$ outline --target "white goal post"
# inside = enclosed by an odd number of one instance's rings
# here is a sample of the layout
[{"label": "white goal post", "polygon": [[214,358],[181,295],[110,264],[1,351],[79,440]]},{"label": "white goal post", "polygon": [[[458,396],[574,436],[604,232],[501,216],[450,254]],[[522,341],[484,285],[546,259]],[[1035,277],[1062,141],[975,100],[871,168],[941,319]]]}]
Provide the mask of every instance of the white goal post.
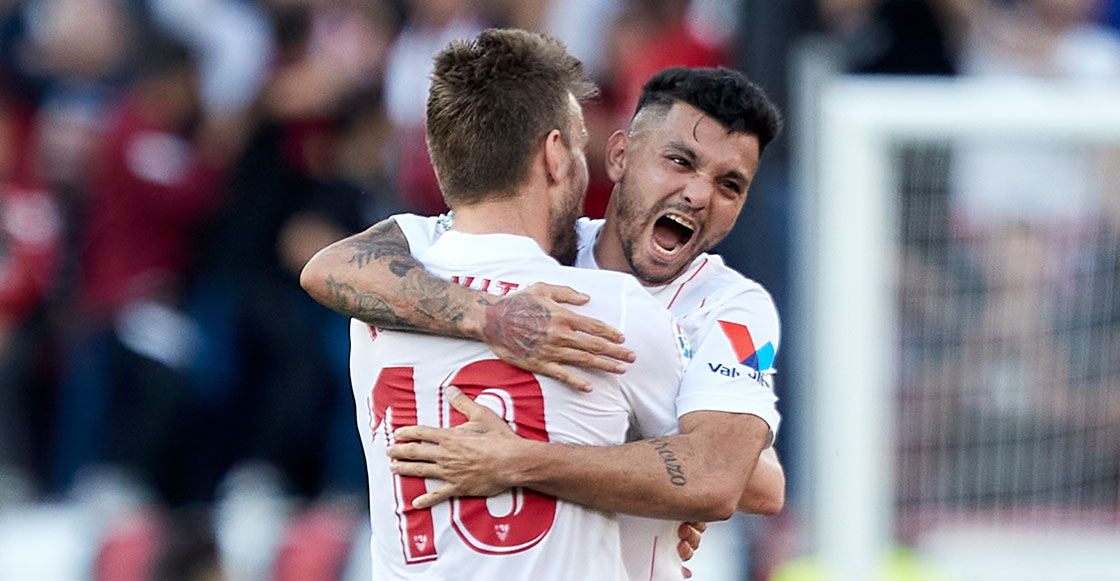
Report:
[{"label": "white goal post", "polygon": [[[876,578],[875,568],[898,537],[893,529],[896,496],[895,409],[892,390],[897,389],[898,291],[899,266],[897,173],[892,166],[896,144],[999,138],[1007,141],[1044,139],[1049,142],[1120,145],[1120,86],[1004,81],[907,79],[837,77],[822,84],[806,123],[800,147],[804,199],[797,218],[803,239],[796,277],[803,314],[797,318],[804,355],[798,363],[802,392],[811,403],[803,422],[808,456],[806,468],[811,550],[831,579],[862,581]],[[1094,543],[1115,547],[1114,539],[1095,539]],[[1120,556],[1117,552],[1114,573],[1120,576]]]}]

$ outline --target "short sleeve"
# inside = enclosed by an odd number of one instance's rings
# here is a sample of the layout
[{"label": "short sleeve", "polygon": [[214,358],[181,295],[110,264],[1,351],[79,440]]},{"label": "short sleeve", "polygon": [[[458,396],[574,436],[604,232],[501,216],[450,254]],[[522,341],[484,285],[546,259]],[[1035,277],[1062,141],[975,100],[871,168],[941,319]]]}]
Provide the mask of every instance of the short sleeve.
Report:
[{"label": "short sleeve", "polygon": [[409,244],[410,253],[414,256],[419,256],[426,252],[445,231],[440,216],[421,216],[414,214],[398,214],[391,217],[401,230]]},{"label": "short sleeve", "polygon": [[686,369],[677,400],[678,417],[694,411],[719,411],[754,414],[767,422],[773,439],[781,419],[776,406],[777,398],[773,388],[774,362],[778,351],[780,325],[776,309],[770,296],[761,289],[749,288],[724,296],[714,304],[706,316],[701,332],[694,334],[691,361]]}]

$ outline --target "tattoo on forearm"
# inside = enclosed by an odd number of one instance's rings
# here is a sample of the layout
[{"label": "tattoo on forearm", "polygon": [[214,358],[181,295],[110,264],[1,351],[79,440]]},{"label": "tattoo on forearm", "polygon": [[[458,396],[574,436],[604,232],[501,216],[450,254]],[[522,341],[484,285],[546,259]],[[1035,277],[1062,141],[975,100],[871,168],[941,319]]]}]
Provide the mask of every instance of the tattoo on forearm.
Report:
[{"label": "tattoo on forearm", "polygon": [[[395,224],[389,223],[385,223],[375,226],[366,236],[348,241],[346,245],[356,251],[348,262],[360,269],[378,259],[389,256],[406,257],[412,260],[407,244],[385,234],[391,229],[396,228]],[[390,267],[396,275],[402,276],[408,269],[398,274],[396,267],[397,261]],[[400,264],[407,264],[405,261]],[[415,265],[414,261],[411,266]]]},{"label": "tattoo on forearm", "polygon": [[687,479],[683,473],[683,469],[679,461],[670,447],[669,442],[660,438],[648,440],[661,457],[670,481],[673,485],[680,486],[686,485]]},{"label": "tattoo on forearm", "polygon": [[518,357],[531,357],[537,352],[547,335],[547,329],[551,315],[545,307],[529,297],[518,295],[512,295],[488,306],[486,310],[486,322],[484,331],[489,343],[501,345]]},{"label": "tattoo on forearm", "polygon": [[[368,234],[346,241],[346,247],[355,250],[347,262],[358,269],[377,263],[391,273],[393,278],[388,291],[365,292],[361,284],[357,287],[328,275],[327,287],[329,307],[343,314],[383,328],[409,330],[420,330],[462,337],[461,325],[471,304],[460,297],[452,297],[451,284],[425,272],[421,264],[412,257],[407,242],[392,221],[386,221],[373,227]],[[481,299],[477,301],[484,306],[489,305],[489,300]]]},{"label": "tattoo on forearm", "polygon": [[398,329],[418,329],[409,320],[396,314],[391,305],[380,297],[372,293],[359,292],[353,285],[336,281],[334,277],[329,275],[326,281],[329,305],[331,309],[346,316],[358,319],[365,322]]},{"label": "tattoo on forearm", "polygon": [[417,262],[411,259],[407,260],[393,260],[389,266],[390,271],[395,275],[399,277],[403,277],[410,271],[417,267]]}]

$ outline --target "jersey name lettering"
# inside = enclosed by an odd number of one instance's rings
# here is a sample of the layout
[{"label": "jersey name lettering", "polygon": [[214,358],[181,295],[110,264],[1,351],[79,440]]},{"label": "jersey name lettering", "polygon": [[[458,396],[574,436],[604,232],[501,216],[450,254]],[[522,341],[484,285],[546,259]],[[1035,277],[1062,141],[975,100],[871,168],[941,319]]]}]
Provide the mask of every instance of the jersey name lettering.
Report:
[{"label": "jersey name lettering", "polygon": [[[519,284],[510,282],[471,276],[467,276],[461,277],[457,275],[451,277],[451,282],[470,288],[503,296],[519,288]],[[494,289],[490,290],[493,284]]]}]

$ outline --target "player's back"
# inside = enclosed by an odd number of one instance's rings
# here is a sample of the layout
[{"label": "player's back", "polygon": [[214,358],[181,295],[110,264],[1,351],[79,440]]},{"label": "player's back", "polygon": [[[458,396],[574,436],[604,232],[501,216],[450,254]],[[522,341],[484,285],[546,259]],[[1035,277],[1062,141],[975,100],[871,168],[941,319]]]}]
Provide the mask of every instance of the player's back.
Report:
[{"label": "player's back", "polygon": [[508,419],[521,437],[545,441],[590,445],[621,444],[632,420],[647,438],[675,430],[674,397],[683,366],[671,316],[629,277],[614,273],[563,268],[543,254],[532,239],[507,235],[476,236],[450,231],[419,258],[433,274],[500,295],[537,282],[569,285],[592,296],[589,304],[577,310],[619,328],[628,338],[628,346],[642,355],[624,376],[589,371],[594,390],[589,394],[502,363],[481,343],[408,333],[372,330],[356,322],[352,326],[351,366],[360,432],[366,453],[369,478],[375,579],[501,579],[510,580],[625,579],[615,516],[519,488],[490,499],[461,498],[424,510],[411,509],[411,500],[440,483],[391,476],[384,448],[391,443],[393,428],[417,423],[450,428],[466,420],[447,403],[443,390],[451,384]]}]

